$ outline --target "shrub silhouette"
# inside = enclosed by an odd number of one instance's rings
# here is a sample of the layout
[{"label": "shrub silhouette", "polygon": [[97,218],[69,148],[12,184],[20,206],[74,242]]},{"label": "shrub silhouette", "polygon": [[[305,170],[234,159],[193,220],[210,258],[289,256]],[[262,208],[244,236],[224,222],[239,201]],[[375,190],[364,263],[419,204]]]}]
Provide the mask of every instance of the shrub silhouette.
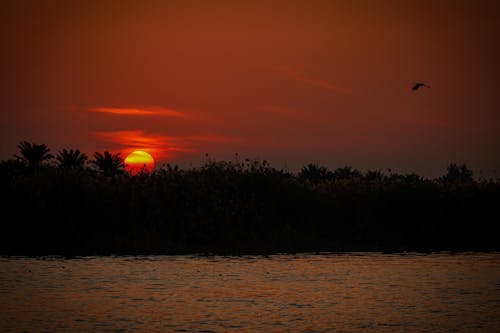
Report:
[{"label": "shrub silhouette", "polygon": [[309,164],[302,168],[298,175],[299,178],[305,181],[307,181],[313,184],[316,184],[330,180],[334,178],[334,175],[328,168],[314,164]]},{"label": "shrub silhouette", "polygon": [[3,176],[10,177],[26,173],[27,169],[27,168],[26,164],[22,161],[18,159],[8,159],[10,160],[1,161],[0,164],[0,174]]}]

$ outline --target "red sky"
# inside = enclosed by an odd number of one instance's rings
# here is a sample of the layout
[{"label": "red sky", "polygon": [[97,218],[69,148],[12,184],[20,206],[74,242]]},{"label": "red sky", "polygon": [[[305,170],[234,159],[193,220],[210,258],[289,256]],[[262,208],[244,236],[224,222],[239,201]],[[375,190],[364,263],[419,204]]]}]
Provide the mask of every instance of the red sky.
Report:
[{"label": "red sky", "polygon": [[[41,1],[5,0],[0,3],[0,159],[12,158],[21,139],[46,144],[54,151],[64,148],[78,148],[89,154],[107,149],[126,152],[136,148],[150,152],[158,162],[197,166],[205,161],[205,153],[216,159],[233,159],[236,152],[241,157],[267,159],[273,166],[294,171],[312,161],[333,168],[349,165],[363,170],[392,168],[396,172],[414,172],[431,177],[442,175],[450,162],[465,162],[477,173],[492,174],[492,170],[500,170],[500,118],[498,78],[500,74],[500,3],[496,1],[257,1]],[[413,91],[410,86],[418,80],[432,86]]]}]

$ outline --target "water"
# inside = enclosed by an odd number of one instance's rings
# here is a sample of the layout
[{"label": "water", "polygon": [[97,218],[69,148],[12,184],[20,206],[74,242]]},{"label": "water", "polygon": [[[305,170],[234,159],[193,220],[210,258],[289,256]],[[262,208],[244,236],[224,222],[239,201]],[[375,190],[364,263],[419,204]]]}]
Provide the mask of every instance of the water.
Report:
[{"label": "water", "polygon": [[54,258],[0,258],[0,332],[282,332],[500,332],[500,253],[474,254],[388,255],[369,253],[367,254],[285,255],[245,257],[154,256],[148,257],[94,257],[67,260]]}]

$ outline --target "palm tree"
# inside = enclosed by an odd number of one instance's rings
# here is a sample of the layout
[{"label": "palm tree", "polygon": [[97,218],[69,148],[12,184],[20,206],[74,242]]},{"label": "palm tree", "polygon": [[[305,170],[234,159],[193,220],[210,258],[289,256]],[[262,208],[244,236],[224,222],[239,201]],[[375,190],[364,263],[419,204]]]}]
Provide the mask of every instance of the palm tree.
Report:
[{"label": "palm tree", "polygon": [[56,157],[59,167],[64,168],[69,168],[73,169],[82,168],[88,158],[86,154],[82,153],[77,149],[75,150],[71,149],[67,150],[66,148],[61,151],[59,151]]},{"label": "palm tree", "polygon": [[90,161],[97,166],[105,176],[111,176],[123,172],[124,162],[122,158],[120,153],[113,154],[105,150],[103,154],[99,152],[94,153],[94,160]]},{"label": "palm tree", "polygon": [[385,178],[385,176],[381,170],[368,170],[364,176],[365,179],[369,181],[376,182],[380,182],[384,180]]},{"label": "palm tree", "polygon": [[348,179],[350,180],[361,177],[361,173],[358,169],[354,169],[350,166],[346,166],[341,168],[337,168],[334,172],[334,178],[337,179]]},{"label": "palm tree", "polygon": [[17,159],[24,163],[30,168],[35,169],[40,167],[44,161],[51,160],[54,156],[50,154],[50,149],[44,144],[39,144],[31,143],[24,141],[19,143],[18,147],[20,151],[21,156],[15,155]]}]

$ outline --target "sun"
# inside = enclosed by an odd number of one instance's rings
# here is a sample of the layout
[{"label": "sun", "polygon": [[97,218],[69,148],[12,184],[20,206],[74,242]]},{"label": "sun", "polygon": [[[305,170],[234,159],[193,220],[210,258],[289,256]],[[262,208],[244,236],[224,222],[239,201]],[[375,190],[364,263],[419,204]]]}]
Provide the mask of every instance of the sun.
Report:
[{"label": "sun", "polygon": [[152,156],[148,153],[144,151],[140,150],[135,150],[126,157],[124,161],[125,166],[125,170],[132,175],[135,175],[142,172],[150,173],[154,169],[155,162]]}]

